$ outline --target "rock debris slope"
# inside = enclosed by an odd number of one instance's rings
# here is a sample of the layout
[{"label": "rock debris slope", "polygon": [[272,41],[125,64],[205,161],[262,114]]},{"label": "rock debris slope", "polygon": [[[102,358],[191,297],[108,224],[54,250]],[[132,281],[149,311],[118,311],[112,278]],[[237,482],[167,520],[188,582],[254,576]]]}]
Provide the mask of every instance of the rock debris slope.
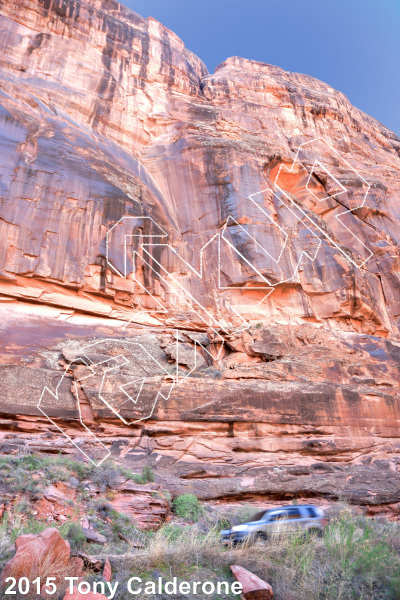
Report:
[{"label": "rock debris slope", "polygon": [[[265,501],[297,497],[346,498],[357,504],[381,506],[399,513],[400,471],[399,437],[400,291],[400,139],[376,120],[352,106],[342,93],[311,77],[237,57],[228,58],[212,75],[173,32],[151,18],[145,19],[112,0],[0,0],[0,224],[1,452],[18,452],[21,445],[46,452],[76,451],[62,431],[91,457],[106,450],[133,467],[152,463],[160,479],[176,493],[189,490],[205,500],[255,498]],[[91,343],[90,362],[104,365],[94,372],[86,363],[67,367]],[[183,385],[172,387],[170,377],[178,362],[180,376],[188,375]],[[161,398],[148,420],[142,408],[161,392]],[[132,352],[132,344],[141,349],[141,361],[117,359]],[[43,404],[52,424],[37,407],[43,388],[49,389]],[[114,382],[105,377],[105,367],[120,369]],[[101,449],[88,430],[103,441]]]}]

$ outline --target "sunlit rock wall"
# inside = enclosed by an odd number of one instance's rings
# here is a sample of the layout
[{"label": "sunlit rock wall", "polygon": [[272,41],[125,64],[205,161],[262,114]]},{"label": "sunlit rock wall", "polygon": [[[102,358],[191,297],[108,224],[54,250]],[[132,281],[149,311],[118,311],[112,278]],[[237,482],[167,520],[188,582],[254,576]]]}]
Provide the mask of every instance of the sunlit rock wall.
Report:
[{"label": "sunlit rock wall", "polygon": [[[400,140],[393,132],[351,105],[343,94],[310,76],[286,72],[278,67],[234,57],[228,59],[210,75],[202,61],[185,48],[179,37],[152,18],[145,19],[114,1],[0,0],[0,321],[4,451],[15,452],[11,429],[35,449],[68,448],[68,442],[36,410],[42,388],[55,386],[69,361],[63,345],[66,337],[84,344],[102,337],[124,338],[141,334],[140,325],[151,327],[160,347],[147,346],[168,368],[175,358],[164,338],[176,327],[208,333],[209,355],[201,354],[204,370],[171,395],[169,406],[159,404],[149,423],[127,427],[98,399],[98,384],[81,386],[78,400],[69,389],[77,375],[69,373],[63,384],[64,399],[52,402],[51,416],[69,423],[68,435],[86,436],[78,427],[77,401],[89,425],[107,440],[114,453],[139,464],[143,457],[166,469],[179,490],[188,486],[205,498],[211,487],[199,481],[229,475],[230,482],[220,483],[213,497],[322,495],[345,496],[356,502],[395,503],[400,485],[397,441],[400,302]],[[253,468],[258,479],[240,476]],[[194,340],[185,339],[187,351]]]}]

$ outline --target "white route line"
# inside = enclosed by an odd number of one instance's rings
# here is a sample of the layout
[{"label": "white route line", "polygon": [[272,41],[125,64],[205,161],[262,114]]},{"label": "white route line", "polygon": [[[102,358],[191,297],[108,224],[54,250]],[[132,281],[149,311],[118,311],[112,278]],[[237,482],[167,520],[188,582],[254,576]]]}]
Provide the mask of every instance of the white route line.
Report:
[{"label": "white route line", "polygon": [[[227,227],[233,222],[254,244],[260,250],[277,264],[281,261],[289,239],[289,233],[271,218],[255,198],[261,194],[270,190],[270,186],[250,195],[249,199],[258,210],[280,231],[284,239],[278,258],[274,258],[263,245],[230,215],[227,219],[221,231],[215,234],[200,250],[200,269],[196,268],[179,255],[173,246],[164,242],[157,243],[143,242],[139,245],[142,255],[135,249],[132,253],[132,271],[128,271],[127,259],[128,251],[128,238],[161,238],[168,239],[168,233],[149,216],[124,216],[106,232],[106,263],[120,277],[125,279],[132,274],[133,281],[144,293],[148,294],[160,310],[142,310],[138,312],[159,313],[169,313],[157,298],[146,289],[136,276],[137,262],[142,261],[170,291],[205,323],[222,342],[216,358],[201,344],[195,341],[193,346],[194,366],[183,378],[179,371],[179,336],[184,334],[186,330],[173,330],[176,340],[176,375],[171,375],[140,343],[121,338],[123,342],[136,346],[158,365],[163,373],[156,377],[164,377],[164,381],[171,381],[168,394],[157,393],[149,414],[140,419],[129,421],[104,398],[103,391],[109,373],[116,373],[130,362],[124,354],[109,358],[94,364],[85,353],[74,361],[70,362],[57,385],[55,394],[46,386],[43,391],[37,407],[48,420],[92,463],[98,466],[112,453],[103,443],[83,422],[79,400],[77,383],[96,375],[95,367],[121,359],[122,363],[106,368],[103,374],[99,391],[99,398],[125,425],[132,425],[151,417],[160,398],[168,400],[174,387],[183,383],[197,367],[197,347],[201,347],[213,360],[218,360],[224,344],[224,338],[220,332],[229,333],[220,320],[200,303],[155,257],[150,248],[167,248],[187,267],[192,274],[202,280],[204,275],[203,262],[205,251],[210,244],[217,243],[218,265],[217,275],[219,291],[237,290],[244,291],[254,291],[268,290],[267,294],[256,304],[240,305],[236,308],[252,308],[260,306],[279,284],[292,281],[298,272],[304,256],[314,263],[322,244],[322,239],[296,214],[297,210],[332,244],[354,265],[360,269],[374,254],[343,222],[340,217],[364,206],[371,185],[323,138],[316,138],[300,145],[289,169],[282,161],[273,185],[279,190],[281,203],[301,222],[315,239],[316,248],[312,255],[309,250],[302,250],[292,275],[275,283],[268,280],[238,249],[226,236]],[[321,141],[329,146],[363,182],[368,187],[361,204],[354,208],[344,210],[335,217],[370,254],[360,265],[333,240],[330,235],[280,187],[277,182],[283,168],[290,174],[297,163],[305,168],[298,157],[304,146]],[[72,438],[65,433],[41,407],[42,400],[46,391],[59,401],[59,388],[71,366],[80,361],[93,372],[73,382],[78,407],[80,423],[101,446],[107,452],[98,464],[89,457]],[[221,286],[221,239],[257,274],[264,286]],[[305,189],[319,201],[333,198],[348,191],[330,172],[320,161],[316,160],[309,174]],[[139,234],[123,234],[123,273],[110,261],[110,236],[117,226],[126,220],[137,220]],[[317,197],[309,185],[315,169],[317,165],[329,175],[342,190],[323,199]],[[129,398],[121,406],[129,401],[137,405],[147,379],[139,377],[127,383],[119,385],[118,389]],[[243,322],[242,330],[251,326],[232,304],[227,308]],[[147,219],[159,232],[144,234],[140,228]],[[134,399],[125,388],[139,382],[141,386]],[[108,341],[122,341],[108,338],[82,347],[79,352]],[[135,316],[122,327],[127,328]],[[154,270],[153,264],[158,265],[159,271]],[[282,196],[291,203],[283,202]],[[194,333],[190,329],[186,333]]]},{"label": "white route line", "polygon": [[[44,388],[40,397],[37,407],[42,414],[83,454],[90,462],[96,466],[100,466],[110,455],[111,451],[86,425],[83,421],[81,411],[78,395],[78,391],[76,383],[74,381],[74,387],[77,403],[80,423],[85,429],[99,444],[105,451],[105,455],[99,462],[95,462],[63,429],[53,420],[41,406],[42,400],[46,392],[47,392],[57,400],[59,400],[59,388],[72,364],[76,363],[78,361],[71,361],[64,372],[57,385],[54,394],[46,385]],[[77,360],[81,360],[86,366],[91,367],[81,358]]]},{"label": "white route line", "polygon": [[[201,347],[207,354],[212,355],[202,344],[195,342],[193,350],[194,358],[194,367],[182,378],[179,372],[179,348],[180,344],[177,337],[176,342],[177,346],[176,363],[176,375],[172,375],[142,344],[125,339],[106,338],[78,348],[76,353],[81,355],[69,362],[56,387],[55,393],[51,391],[46,385],[42,392],[37,407],[42,414],[95,466],[99,466],[109,457],[111,452],[83,421],[79,399],[78,383],[88,380],[98,374],[94,368],[121,360],[118,364],[106,368],[103,372],[98,394],[100,399],[107,408],[125,424],[129,426],[150,418],[153,414],[159,399],[168,400],[174,387],[182,383],[197,367],[197,347]],[[167,394],[158,391],[151,405],[145,415],[141,418],[130,420],[125,419],[121,413],[104,396],[104,389],[107,377],[111,374],[116,374],[124,367],[130,364],[130,360],[123,354],[112,356],[98,362],[93,362],[87,354],[90,349],[105,343],[122,341],[131,346],[136,347],[160,368],[161,374],[135,379],[116,387],[129,399],[120,406],[124,406],[128,400],[136,406],[146,381],[155,377],[164,377],[164,381],[170,386]],[[106,455],[98,462],[93,460],[50,416],[42,406],[43,398],[47,391],[55,400],[60,400],[59,393],[59,388],[73,365],[81,363],[92,372],[73,380],[73,393],[77,402],[80,423],[101,446],[106,451]],[[125,388],[139,381],[141,385],[136,397],[132,397]],[[132,355],[143,370],[145,370],[136,355]],[[179,330],[180,335],[186,330]],[[188,329],[186,333],[194,333]],[[157,328],[153,330],[160,332]]]},{"label": "white route line", "polygon": [[[280,191],[308,220],[312,222],[315,227],[355,266],[359,268],[365,265],[368,260],[373,256],[373,252],[368,248],[340,218],[346,214],[353,213],[353,211],[363,207],[369,192],[371,186],[338,151],[334,148],[323,138],[315,138],[315,139],[302,143],[299,147],[290,169],[283,163],[280,166],[274,183]],[[363,197],[361,204],[356,207],[350,209],[346,209],[335,217],[346,230],[366,249],[369,254],[367,258],[360,263],[358,263],[346,252],[338,244],[327,232],[320,227],[316,221],[297,204],[293,201],[291,197],[278,185],[277,181],[282,170],[285,169],[288,173],[292,172],[294,167],[297,162],[303,166],[299,158],[299,154],[304,146],[317,142],[318,141],[324,142],[363,182],[367,187],[366,191]],[[327,168],[321,165],[320,161],[316,160],[313,165],[307,181],[306,188],[318,201],[322,201],[326,199],[333,198],[343,193],[348,191],[330,172]],[[319,199],[308,186],[317,163],[342,189],[342,191],[322,199]]]}]

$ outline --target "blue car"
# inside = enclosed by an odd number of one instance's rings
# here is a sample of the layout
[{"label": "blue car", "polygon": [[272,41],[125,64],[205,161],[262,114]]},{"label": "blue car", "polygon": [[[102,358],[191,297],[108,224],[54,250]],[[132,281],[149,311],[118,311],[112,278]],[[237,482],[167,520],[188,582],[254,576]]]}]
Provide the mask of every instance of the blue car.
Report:
[{"label": "blue car", "polygon": [[321,535],[328,521],[321,509],[312,505],[296,505],[270,509],[257,515],[253,521],[232,527],[230,530],[221,530],[221,538],[224,543],[237,543],[252,539],[266,539],[274,535],[300,530]]}]

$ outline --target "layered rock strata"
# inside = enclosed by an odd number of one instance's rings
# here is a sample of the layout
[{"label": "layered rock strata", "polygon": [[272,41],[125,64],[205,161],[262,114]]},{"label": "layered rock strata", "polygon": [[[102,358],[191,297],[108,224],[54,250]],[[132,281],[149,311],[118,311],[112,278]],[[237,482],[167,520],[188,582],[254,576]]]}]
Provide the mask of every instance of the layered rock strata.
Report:
[{"label": "layered rock strata", "polygon": [[236,57],[227,59],[211,75],[175,34],[153,19],[144,19],[113,0],[0,0],[0,226],[1,452],[18,452],[21,448],[51,452],[80,450],[99,461],[108,453],[138,468],[151,463],[159,479],[176,494],[187,490],[206,500],[321,498],[345,498],[357,504],[397,506],[400,488],[398,426],[399,415],[400,307],[399,281],[400,139],[376,120],[353,107],[344,95],[314,78]]}]

